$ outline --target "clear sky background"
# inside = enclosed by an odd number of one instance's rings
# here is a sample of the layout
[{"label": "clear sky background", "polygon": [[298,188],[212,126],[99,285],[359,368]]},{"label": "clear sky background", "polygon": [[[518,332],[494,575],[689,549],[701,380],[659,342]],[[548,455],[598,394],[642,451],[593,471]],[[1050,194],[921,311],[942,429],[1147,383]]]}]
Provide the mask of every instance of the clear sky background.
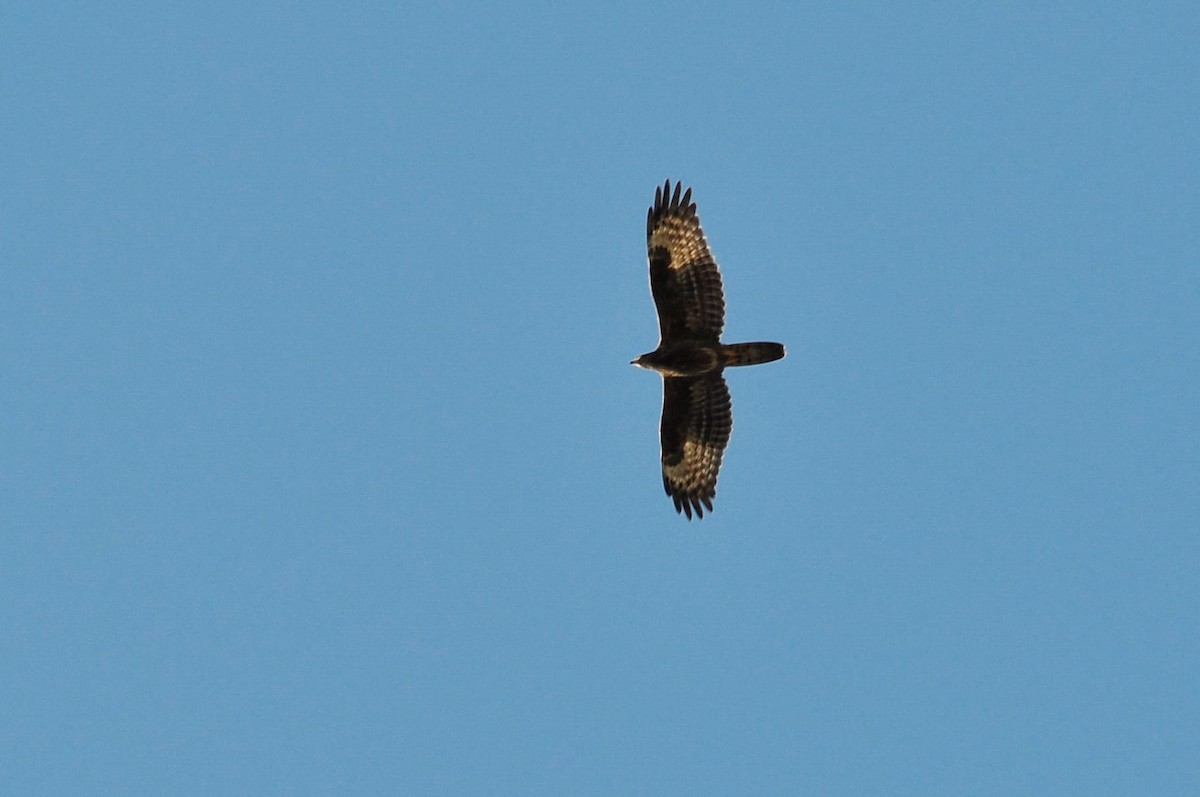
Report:
[{"label": "clear sky background", "polygon": [[[1194,3],[616,4],[332,4],[16,3],[0,11],[0,750],[2,794],[891,795],[1194,795],[1200,778],[1200,55],[1200,13]],[[689,525],[663,496],[657,458],[661,379],[627,364],[658,341],[645,261],[644,218],[656,185],[670,176],[691,185],[727,287],[727,339],[783,340],[785,361],[729,374],[736,420],[713,515]]]}]

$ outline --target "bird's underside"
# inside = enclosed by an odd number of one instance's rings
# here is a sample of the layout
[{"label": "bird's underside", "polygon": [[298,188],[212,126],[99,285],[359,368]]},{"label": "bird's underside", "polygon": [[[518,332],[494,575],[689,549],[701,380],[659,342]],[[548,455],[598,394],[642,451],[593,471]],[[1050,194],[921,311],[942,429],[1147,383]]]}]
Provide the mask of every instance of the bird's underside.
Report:
[{"label": "bird's underside", "polygon": [[723,344],[720,340],[724,322],[724,297],[719,269],[709,250],[691,199],[691,188],[684,192],[679,182],[672,193],[670,180],[656,190],[655,204],[650,208],[646,224],[651,288],[659,317],[660,341],[658,348],[637,358],[632,363],[661,373],[664,392],[661,428],[663,485],[678,511],[690,518],[711,510],[722,457],[732,429],[731,400],[722,371],[727,367],[751,365],[778,360],[786,354],[783,344],[769,342]]}]

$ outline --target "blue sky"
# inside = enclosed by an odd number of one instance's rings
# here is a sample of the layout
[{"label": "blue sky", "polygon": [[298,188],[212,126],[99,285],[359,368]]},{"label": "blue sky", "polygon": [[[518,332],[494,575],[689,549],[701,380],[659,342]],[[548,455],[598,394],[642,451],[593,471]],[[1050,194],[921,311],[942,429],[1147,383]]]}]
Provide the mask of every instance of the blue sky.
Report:
[{"label": "blue sky", "polygon": [[[692,4],[359,4],[334,6],[123,3],[8,5],[0,17],[0,249],[3,253],[0,491],[0,792],[16,794],[673,794],[1104,795],[1195,793],[1200,739],[1200,490],[1200,204],[1198,11],[1190,4]],[[662,494],[658,465],[659,378],[627,364],[658,339],[646,274],[643,220],[655,186],[669,177],[691,184],[728,292],[727,340],[783,340],[787,360],[729,374],[736,420],[713,515],[689,525]]]}]

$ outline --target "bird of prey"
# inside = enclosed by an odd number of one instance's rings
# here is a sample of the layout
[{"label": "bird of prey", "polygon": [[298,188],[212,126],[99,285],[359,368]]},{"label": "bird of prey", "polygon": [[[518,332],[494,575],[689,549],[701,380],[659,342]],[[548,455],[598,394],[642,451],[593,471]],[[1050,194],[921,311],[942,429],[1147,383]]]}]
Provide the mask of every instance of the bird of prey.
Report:
[{"label": "bird of prey", "polygon": [[725,307],[720,272],[704,238],[690,188],[683,192],[681,183],[666,182],[655,190],[655,202],[647,214],[647,240],[651,291],[659,318],[660,340],[657,350],[637,357],[632,364],[662,373],[664,394],[660,432],[663,485],[679,513],[699,517],[712,508],[719,468],[732,428],[731,399],[722,371],[726,367],[760,364],[784,358],[785,348],[781,343],[767,342],[724,344],[719,340],[724,326]]}]

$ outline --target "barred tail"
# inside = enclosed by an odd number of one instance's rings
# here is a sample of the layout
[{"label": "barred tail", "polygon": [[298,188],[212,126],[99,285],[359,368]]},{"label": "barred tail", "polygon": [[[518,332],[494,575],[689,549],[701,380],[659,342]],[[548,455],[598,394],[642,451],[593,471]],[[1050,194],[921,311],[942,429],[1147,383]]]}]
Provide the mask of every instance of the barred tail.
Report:
[{"label": "barred tail", "polygon": [[773,342],[747,342],[749,343],[728,344],[723,347],[723,358],[725,366],[742,366],[771,362],[785,357],[785,348],[782,344]]}]

